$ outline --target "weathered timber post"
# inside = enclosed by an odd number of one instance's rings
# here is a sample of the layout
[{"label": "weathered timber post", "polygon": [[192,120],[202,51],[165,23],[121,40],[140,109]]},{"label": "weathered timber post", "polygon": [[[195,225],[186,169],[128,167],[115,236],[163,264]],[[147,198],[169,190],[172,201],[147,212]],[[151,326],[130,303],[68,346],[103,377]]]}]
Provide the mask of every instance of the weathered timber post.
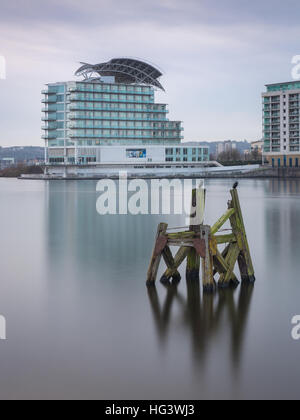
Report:
[{"label": "weathered timber post", "polygon": [[[203,223],[204,219],[205,204],[206,192],[202,187],[197,189],[193,189],[192,194],[191,214],[190,221],[190,231],[195,233],[195,236],[200,233],[200,227]],[[196,281],[200,281],[200,256],[194,247],[191,247],[187,256],[186,277],[187,280]]]},{"label": "weathered timber post", "polygon": [[201,226],[200,237],[205,245],[205,255],[202,259],[202,266],[203,288],[204,292],[213,292],[215,289],[215,284],[213,270],[213,255],[212,250],[210,245],[211,241],[211,230],[210,226]]},{"label": "weathered timber post", "polygon": [[235,209],[235,213],[231,220],[233,232],[236,234],[240,251],[238,255],[238,262],[241,274],[242,281],[247,281],[251,283],[255,283],[255,278],[253,265],[251,256],[247,237],[241,209],[240,202],[237,189],[232,189],[231,192],[232,200],[230,206]]},{"label": "weathered timber post", "polygon": [[158,227],[155,244],[150,263],[147,275],[147,285],[150,286],[155,284],[158,270],[161,259],[162,254],[162,250],[163,250],[167,242],[164,238],[167,230],[168,225],[164,223],[160,223]]}]

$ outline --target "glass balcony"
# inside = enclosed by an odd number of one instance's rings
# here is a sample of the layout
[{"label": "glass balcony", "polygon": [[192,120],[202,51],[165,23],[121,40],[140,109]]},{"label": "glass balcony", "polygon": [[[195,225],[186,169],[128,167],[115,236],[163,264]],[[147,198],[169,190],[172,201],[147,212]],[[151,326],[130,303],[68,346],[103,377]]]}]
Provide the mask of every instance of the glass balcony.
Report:
[{"label": "glass balcony", "polygon": [[47,89],[43,89],[42,92],[42,94],[49,95],[56,95],[57,93],[56,91],[52,91]]},{"label": "glass balcony", "polygon": [[[100,117],[96,117],[92,116],[92,117],[87,116],[83,116],[77,113],[69,113],[69,119],[74,120],[104,120],[131,121],[131,120],[136,121],[155,121],[159,122],[162,121],[167,121],[166,117],[162,118],[157,116],[156,117],[152,117],[150,118],[148,114],[147,118],[139,117],[129,117],[131,118],[125,117],[106,117],[102,116]],[[139,113],[139,111],[135,111],[135,113]]]},{"label": "glass balcony", "polygon": [[134,86],[128,86],[108,85],[102,84],[104,85],[94,85],[93,87],[83,86],[77,86],[69,88],[69,93],[79,92],[102,93],[120,94],[141,95],[148,95],[153,96],[155,91],[151,88],[144,87],[142,88]]},{"label": "glass balcony", "polygon": [[56,95],[52,96],[53,95],[43,98],[41,102],[44,103],[55,103],[57,101],[57,97]]},{"label": "glass balcony", "polygon": [[70,101],[74,101],[93,102],[111,102],[130,103],[153,103],[153,102],[152,98],[146,99],[124,99],[114,98],[116,99],[108,98],[110,99],[102,98],[94,98],[84,97],[84,95],[76,94],[71,94],[69,98]]},{"label": "glass balcony", "polygon": [[55,134],[53,134],[49,133],[49,134],[42,135],[42,138],[45,139],[55,139],[57,138]]},{"label": "glass balcony", "polygon": [[43,109],[42,107],[42,112],[50,113],[51,111],[51,113],[54,112],[56,113],[57,111],[56,107],[53,108],[49,107],[44,107]]},{"label": "glass balcony", "polygon": [[165,132],[174,131],[178,131],[179,133],[184,130],[183,127],[176,127],[178,126],[170,127],[154,127],[153,125],[149,125],[141,127],[140,127],[133,125],[129,125],[127,124],[123,126],[119,125],[120,126],[95,125],[91,126],[83,124],[77,124],[73,122],[69,124],[69,129],[73,129],[94,130],[127,130],[144,131],[142,130],[161,131]]},{"label": "glass balcony", "polygon": [[94,111],[100,111],[121,112],[132,112],[139,113],[137,112],[148,113],[160,113],[165,114],[169,113],[169,111],[165,109],[145,109],[141,110],[133,108],[126,108],[126,109],[118,107],[114,108],[114,107],[95,106],[97,107],[88,106],[77,103],[71,103],[69,106],[69,110],[73,110]]},{"label": "glass balcony", "polygon": [[56,130],[58,128],[57,125],[58,124],[54,124],[52,125],[48,125],[42,126],[42,130]]},{"label": "glass balcony", "polygon": [[175,136],[166,136],[166,137],[146,135],[107,135],[101,134],[103,135],[92,135],[84,134],[70,133],[67,135],[71,138],[83,138],[87,139],[92,138],[100,139],[104,138],[119,139],[146,139],[161,140],[184,139],[184,136],[179,136],[181,135]]},{"label": "glass balcony", "polygon": [[47,116],[42,117],[42,121],[52,121],[56,120],[56,114],[52,114]]}]

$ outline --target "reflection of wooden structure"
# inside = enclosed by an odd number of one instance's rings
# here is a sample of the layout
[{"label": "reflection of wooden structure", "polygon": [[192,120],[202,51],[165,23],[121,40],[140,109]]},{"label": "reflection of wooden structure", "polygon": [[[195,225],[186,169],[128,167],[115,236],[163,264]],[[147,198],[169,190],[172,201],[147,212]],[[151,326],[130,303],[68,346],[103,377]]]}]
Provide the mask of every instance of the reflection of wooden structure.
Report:
[{"label": "reflection of wooden structure", "polygon": [[[178,328],[178,325],[184,325],[191,334],[194,360],[197,364],[205,362],[205,357],[209,354],[209,348],[211,341],[215,336],[224,337],[224,329],[229,332],[229,339],[232,351],[232,360],[234,367],[238,367],[242,354],[242,350],[249,314],[251,307],[253,292],[253,284],[243,282],[238,292],[238,296],[235,296],[236,291],[231,289],[219,289],[216,294],[207,294],[201,295],[199,282],[187,280],[187,296],[184,296],[178,289],[178,285],[169,283],[165,285],[166,291],[166,297],[159,296],[156,287],[152,287],[148,288],[148,294],[158,338],[162,347],[166,346],[172,328]],[[173,309],[176,305],[176,318],[172,317]],[[224,355],[225,348],[221,347]]]},{"label": "reflection of wooden structure", "polygon": [[[203,224],[205,201],[205,190],[201,188],[193,190],[192,201],[191,224],[189,230],[181,232],[169,233],[167,224],[161,223],[158,227],[156,241],[147,275],[147,285],[150,286],[155,284],[161,257],[166,262],[167,269],[161,279],[164,284],[172,279],[174,283],[180,281],[179,267],[187,258],[186,279],[198,279],[200,270],[200,260],[202,260],[202,274],[204,291],[215,291],[215,276],[219,274],[218,286],[223,288],[240,284],[234,273],[236,262],[238,262],[242,281],[253,283],[255,279],[254,272],[239,199],[236,184],[231,191],[231,199],[228,203],[228,209],[220,219],[211,227]],[[230,233],[220,235],[222,226],[229,220],[231,226]],[[177,254],[173,257],[170,247],[179,247]],[[217,247],[225,244],[225,249],[221,252]]]}]

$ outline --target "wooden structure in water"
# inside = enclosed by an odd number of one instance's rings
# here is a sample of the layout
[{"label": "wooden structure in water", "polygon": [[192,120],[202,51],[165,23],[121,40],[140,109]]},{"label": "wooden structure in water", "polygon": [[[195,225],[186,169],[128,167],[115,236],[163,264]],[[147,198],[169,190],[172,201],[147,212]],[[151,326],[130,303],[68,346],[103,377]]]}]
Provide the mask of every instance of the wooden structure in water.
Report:
[{"label": "wooden structure in water", "polygon": [[[202,279],[204,292],[213,292],[217,284],[215,278],[218,274],[218,287],[223,288],[239,285],[239,281],[234,273],[236,263],[238,263],[242,281],[255,283],[255,276],[246,233],[236,183],[230,192],[232,198],[228,203],[228,209],[213,226],[203,225],[206,191],[202,188],[194,189],[192,193],[192,201],[191,224],[188,230],[171,233],[166,223],[159,224],[154,247],[147,276],[147,286],[155,285],[159,266],[162,258],[166,264],[167,268],[161,279],[161,283],[167,283],[171,280],[176,283],[180,282],[181,277],[178,271],[179,266],[186,260],[186,277],[190,280],[200,280],[200,266],[202,266]],[[223,225],[229,220],[231,226],[230,230],[222,230]],[[171,247],[179,247],[178,251],[173,258]],[[217,246],[224,245],[224,249],[220,251]]]}]

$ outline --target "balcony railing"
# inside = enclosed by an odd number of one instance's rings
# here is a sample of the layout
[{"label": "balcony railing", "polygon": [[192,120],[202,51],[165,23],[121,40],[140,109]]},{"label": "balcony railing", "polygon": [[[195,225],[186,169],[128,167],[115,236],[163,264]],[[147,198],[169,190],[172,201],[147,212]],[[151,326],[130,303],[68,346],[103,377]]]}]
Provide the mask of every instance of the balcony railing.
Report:
[{"label": "balcony railing", "polygon": [[172,127],[154,127],[153,125],[149,125],[141,127],[138,127],[134,125],[118,126],[110,126],[110,127],[103,125],[99,126],[93,125],[94,126],[81,125],[74,123],[69,123],[69,129],[73,129],[94,130],[134,130],[141,131],[145,130],[160,131],[180,131],[184,130],[183,127],[174,126]]},{"label": "balcony railing", "polygon": [[124,108],[103,107],[98,107],[84,106],[80,104],[73,103],[69,105],[69,109],[72,110],[96,111],[100,111],[121,112],[132,112],[153,113],[161,113],[166,114],[170,112],[166,109],[141,109],[143,110],[132,108],[128,108],[124,109]]},{"label": "balcony railing", "polygon": [[180,139],[184,139],[184,136],[177,135],[175,136],[169,136],[161,137],[163,136],[137,135],[115,135],[109,134],[111,135],[106,135],[102,134],[102,135],[81,134],[69,133],[69,137],[72,138],[86,138],[84,139],[92,138],[103,139],[101,138],[109,139],[109,138],[113,139],[117,138],[118,139],[150,139],[157,140]]},{"label": "balcony railing", "polygon": [[53,113],[52,112],[56,113],[57,111],[56,107],[55,109],[53,109],[49,107],[44,107],[43,109],[42,107],[42,112],[44,112],[51,113],[49,112]]},{"label": "balcony railing", "polygon": [[42,117],[42,121],[52,121],[56,120],[56,114],[53,115],[53,114],[50,115]]},{"label": "balcony railing", "polygon": [[43,98],[41,102],[44,103],[53,103],[57,102],[57,96],[55,95],[56,96],[52,96]]},{"label": "balcony railing", "polygon": [[131,103],[145,103],[150,104],[154,103],[152,98],[146,99],[126,99],[114,98],[116,99],[108,98],[97,98],[93,97],[91,98],[78,94],[72,94],[69,96],[69,100],[72,101],[94,102],[110,102]]},{"label": "balcony railing", "polygon": [[129,117],[131,118],[125,117],[98,117],[92,116],[94,117],[85,116],[75,113],[69,113],[69,119],[74,120],[107,120],[128,121],[158,121],[158,122],[162,121],[167,121],[166,117],[162,118],[155,116],[157,117],[151,117],[150,119],[149,114],[146,118],[140,117]]},{"label": "balcony railing", "polygon": [[111,85],[95,85],[91,88],[86,85],[84,86],[77,86],[79,85],[69,88],[68,92],[72,93],[77,92],[100,93],[120,94],[129,95],[149,95],[153,96],[155,91],[151,88],[143,87],[145,88],[140,88],[133,86],[122,87],[117,85],[109,86]]},{"label": "balcony railing", "polygon": [[57,124],[53,125],[55,126],[50,126],[48,125],[42,126],[42,130],[50,130],[48,131],[52,130],[56,130],[57,128]]},{"label": "balcony railing", "polygon": [[56,138],[58,137],[53,134],[49,134],[51,133],[44,135],[42,135],[43,140],[44,139],[58,139]]}]

